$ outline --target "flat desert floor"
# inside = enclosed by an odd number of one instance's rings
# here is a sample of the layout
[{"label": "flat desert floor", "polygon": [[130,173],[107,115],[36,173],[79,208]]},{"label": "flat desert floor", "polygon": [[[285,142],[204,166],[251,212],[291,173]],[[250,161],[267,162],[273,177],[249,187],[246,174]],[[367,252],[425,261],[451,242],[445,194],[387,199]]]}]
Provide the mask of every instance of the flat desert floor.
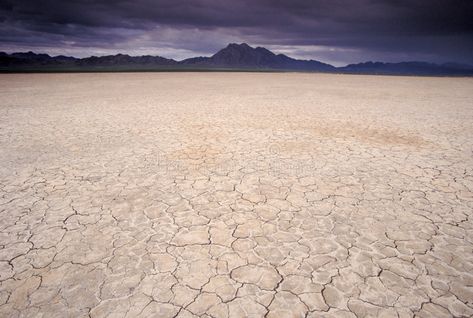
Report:
[{"label": "flat desert floor", "polygon": [[283,73],[105,73],[99,74],[36,74],[0,75],[0,317],[436,317],[472,317],[473,309],[473,79],[363,76]]}]

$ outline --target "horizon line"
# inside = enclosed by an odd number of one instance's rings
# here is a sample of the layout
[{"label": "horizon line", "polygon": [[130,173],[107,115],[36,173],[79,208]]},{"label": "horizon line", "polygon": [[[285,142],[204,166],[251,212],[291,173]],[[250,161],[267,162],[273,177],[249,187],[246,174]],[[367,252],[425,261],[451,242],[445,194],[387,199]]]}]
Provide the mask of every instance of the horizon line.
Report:
[{"label": "horizon line", "polygon": [[452,61],[442,62],[429,62],[421,60],[405,60],[398,62],[389,62],[377,60],[366,60],[358,62],[345,64],[342,66],[336,66],[318,59],[303,59],[295,58],[283,53],[276,53],[262,46],[252,46],[245,42],[238,43],[234,42],[231,42],[221,49],[214,53],[209,55],[204,55],[194,56],[182,59],[168,58],[158,54],[155,55],[151,54],[134,55],[120,52],[113,54],[94,55],[94,54],[82,57],[71,55],[67,55],[61,54],[55,55],[45,52],[36,52],[30,49],[27,51],[12,51],[8,50],[4,51],[0,51],[0,53],[4,53],[8,55],[17,54],[32,53],[38,55],[47,55],[52,58],[59,57],[65,57],[77,59],[85,59],[95,57],[101,57],[122,55],[132,57],[143,57],[147,56],[154,57],[158,57],[177,62],[181,62],[187,60],[195,58],[209,58],[233,44],[240,46],[245,45],[253,49],[261,48],[269,51],[277,56],[279,55],[286,56],[292,59],[300,61],[317,61],[331,66],[337,68],[341,68],[352,65],[371,63],[393,64],[408,63],[423,63],[433,65],[442,66],[450,64],[455,65],[473,67],[473,64],[464,63],[460,63]]}]

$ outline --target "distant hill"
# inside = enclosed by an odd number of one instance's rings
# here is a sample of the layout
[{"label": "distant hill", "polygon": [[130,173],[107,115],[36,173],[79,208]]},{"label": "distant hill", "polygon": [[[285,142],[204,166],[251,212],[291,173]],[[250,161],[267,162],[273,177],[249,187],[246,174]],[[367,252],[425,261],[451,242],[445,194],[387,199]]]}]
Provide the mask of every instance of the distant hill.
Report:
[{"label": "distant hill", "polygon": [[156,56],[131,56],[122,54],[103,56],[93,56],[85,58],[78,58],[62,56],[56,56],[52,57],[46,54],[36,54],[32,52],[7,54],[2,52],[0,55],[0,70],[8,71],[23,70],[53,71],[54,70],[86,70],[105,69],[136,68],[144,69],[157,67],[177,65],[179,63],[174,60]]},{"label": "distant hill", "polygon": [[25,53],[17,53],[7,54],[3,52],[0,52],[0,68],[12,68],[10,69],[25,67],[38,66],[36,67],[53,66],[65,65],[67,64],[74,63],[77,59],[73,57],[59,56],[52,57],[46,54],[37,54],[30,51]]},{"label": "distant hill", "polygon": [[37,54],[32,52],[7,54],[0,51],[0,72],[20,72],[89,71],[154,71],[167,70],[171,71],[200,70],[243,70],[266,71],[299,71],[337,73],[364,74],[415,75],[464,76],[473,76],[473,66],[453,63],[437,64],[422,62],[406,62],[396,63],[368,62],[348,65],[343,67],[337,67],[315,60],[301,60],[292,58],[282,54],[276,54],[263,47],[252,47],[245,43],[239,44],[232,43],[209,57],[196,57],[178,61],[158,56],[147,55],[143,56],[133,56],[122,54],[103,56],[93,56],[85,58],[79,58],[64,56],[51,56],[47,54]]},{"label": "distant hill", "polygon": [[366,63],[350,64],[346,66],[338,68],[338,70],[348,73],[365,74],[377,74],[400,75],[473,75],[473,66],[452,63],[440,64],[421,62],[407,62],[393,63],[371,62],[364,62]]},{"label": "distant hill", "polygon": [[152,56],[148,55],[144,56],[132,56],[121,54],[116,55],[102,56],[98,57],[94,56],[86,58],[78,59],[74,62],[75,65],[84,66],[128,66],[139,65],[143,66],[166,65],[176,65],[179,63],[174,60],[158,56]]}]

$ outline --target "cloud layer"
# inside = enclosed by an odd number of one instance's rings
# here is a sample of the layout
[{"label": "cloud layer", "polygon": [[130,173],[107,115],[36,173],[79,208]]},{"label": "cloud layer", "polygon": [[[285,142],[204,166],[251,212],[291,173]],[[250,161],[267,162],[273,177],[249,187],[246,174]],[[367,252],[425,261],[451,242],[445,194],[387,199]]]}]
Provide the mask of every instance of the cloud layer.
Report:
[{"label": "cloud layer", "polygon": [[275,51],[301,58],[311,58],[338,64],[370,60],[396,61],[405,60],[421,60],[437,62],[450,61],[473,64],[473,0],[431,0],[427,1],[405,0],[382,1],[366,0],[351,1],[341,0],[172,0],[136,0],[132,1],[82,0],[55,1],[51,0],[0,0],[0,50],[10,51],[27,50],[80,56],[121,52],[132,54],[155,54],[178,59],[196,55],[210,55],[230,42],[246,42],[253,45],[263,45]]}]

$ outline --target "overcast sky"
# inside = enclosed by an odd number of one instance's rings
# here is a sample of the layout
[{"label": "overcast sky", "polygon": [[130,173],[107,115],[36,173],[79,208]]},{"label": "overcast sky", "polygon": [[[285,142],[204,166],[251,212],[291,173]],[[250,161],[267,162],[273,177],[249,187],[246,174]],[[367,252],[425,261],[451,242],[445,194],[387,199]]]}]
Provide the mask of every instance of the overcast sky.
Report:
[{"label": "overcast sky", "polygon": [[473,64],[473,0],[383,0],[222,0],[62,0],[0,0],[0,51],[30,51],[81,56],[127,53],[133,55],[151,54],[177,59],[200,55],[211,55],[231,42],[245,42],[254,46],[263,46],[275,52],[298,58],[315,59],[338,65],[369,60],[392,61],[421,60],[435,62],[456,62]]}]

